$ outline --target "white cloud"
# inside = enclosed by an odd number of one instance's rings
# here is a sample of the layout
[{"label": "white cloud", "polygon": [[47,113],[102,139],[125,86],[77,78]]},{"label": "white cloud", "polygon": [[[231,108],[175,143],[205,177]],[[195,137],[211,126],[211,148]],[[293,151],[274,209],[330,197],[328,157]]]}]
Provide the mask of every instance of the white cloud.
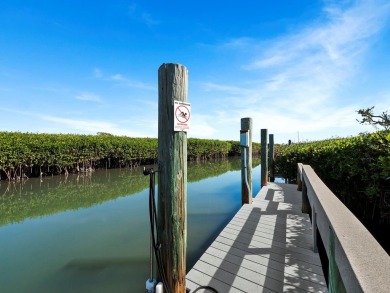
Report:
[{"label": "white cloud", "polygon": [[151,14],[144,12],[141,17],[144,23],[148,25],[149,26],[158,25],[160,22],[155,19],[151,16]]},{"label": "white cloud", "polygon": [[119,81],[123,81],[124,79],[124,77],[120,74],[115,74],[111,76],[110,79],[112,80]]},{"label": "white cloud", "polygon": [[[145,128],[141,129],[140,127],[136,128],[141,130],[139,132],[134,130],[134,123],[130,123],[131,127],[128,128],[119,126],[115,123],[102,120],[82,119],[59,117],[61,116],[48,115],[43,113],[28,111],[23,111],[0,107],[0,112],[2,111],[12,113],[15,118],[15,115],[20,115],[28,118],[35,127],[35,130],[46,133],[50,132],[57,133],[80,133],[95,134],[99,132],[104,132],[116,135],[135,137],[143,137],[147,136],[152,137],[156,136],[153,129],[157,127],[154,123],[152,128],[145,132]],[[13,129],[13,131],[31,131],[31,129],[26,130],[22,129]],[[79,113],[70,113],[68,114],[78,116]],[[10,128],[11,132],[12,128]]]},{"label": "white cloud", "polygon": [[103,77],[103,73],[99,68],[95,68],[93,71],[95,79],[96,78],[101,78]]},{"label": "white cloud", "polygon": [[135,101],[138,103],[147,105],[148,109],[151,110],[157,110],[158,108],[158,102],[157,100],[153,101],[149,100],[143,100],[139,99]]},{"label": "white cloud", "polygon": [[110,75],[105,75],[102,70],[94,68],[94,77],[98,79],[102,79],[102,80],[115,82],[121,85],[131,88],[146,90],[156,90],[156,87],[148,84],[144,82],[134,80],[122,74],[118,73],[117,73]]},{"label": "white cloud", "polygon": [[128,6],[128,13],[131,19],[135,21],[144,23],[145,24],[150,27],[153,26],[158,25],[160,22],[154,18],[151,14],[145,11],[143,11],[141,7],[135,3],[133,3]]},{"label": "white cloud", "polygon": [[343,11],[340,7],[324,8],[326,18],[326,22],[319,24],[310,26],[294,34],[282,37],[268,44],[269,48],[260,53],[260,57],[246,66],[250,69],[259,69],[277,66],[290,65],[297,66],[298,63],[307,58],[322,62],[321,66],[328,62],[335,66],[341,66],[351,64],[352,60],[363,52],[371,42],[367,43],[367,39],[374,37],[384,26],[389,14],[390,4],[383,1],[357,1],[355,5]]},{"label": "white cloud", "polygon": [[130,88],[140,89],[145,90],[156,90],[156,87],[155,87],[143,82],[133,80],[124,76],[120,74],[116,74],[112,76],[111,77],[110,79],[119,83],[120,84]]},{"label": "white cloud", "polygon": [[210,121],[209,117],[206,115],[204,115],[195,114],[191,116],[190,129],[188,132],[188,136],[190,137],[201,138],[214,138],[214,137],[217,132],[215,128],[210,125],[212,121],[213,120]]},{"label": "white cloud", "polygon": [[253,38],[245,37],[239,37],[241,38],[232,39],[220,45],[219,48],[224,49],[238,49],[243,48],[254,45],[255,41]]},{"label": "white cloud", "polygon": [[101,98],[97,95],[93,93],[87,92],[83,92],[75,97],[76,99],[84,101],[99,102],[101,101]]},{"label": "white cloud", "polygon": [[[356,99],[346,96],[342,89],[346,85],[359,85],[359,79],[357,75],[362,69],[364,59],[380,36],[390,16],[390,1],[354,1],[347,5],[341,6],[336,2],[324,8],[324,21],[316,20],[299,31],[265,42],[261,40],[257,41],[239,37],[236,42],[230,39],[225,45],[229,50],[233,47],[244,52],[252,51],[256,57],[249,61],[241,68],[247,77],[250,72],[253,79],[229,84],[220,84],[209,81],[202,84],[203,90],[216,96],[224,96],[224,101],[229,100],[231,107],[221,115],[211,115],[205,119],[205,123],[212,125],[220,125],[226,129],[237,127],[240,117],[253,117],[257,128],[268,128],[277,133],[295,132],[300,131],[315,134],[321,132],[326,133],[330,128],[337,134],[348,128],[355,132],[356,118],[356,111],[359,107]],[[220,50],[225,46],[221,45],[216,49]],[[384,101],[379,96],[376,101]]]},{"label": "white cloud", "polygon": [[116,124],[99,120],[78,120],[76,119],[59,117],[47,115],[43,115],[42,118],[43,120],[53,122],[67,127],[73,130],[77,133],[81,132],[79,131],[95,134],[99,132],[104,132],[109,133],[115,135],[122,135],[136,137],[140,137],[145,136],[140,133],[121,128],[116,125]]},{"label": "white cloud", "polygon": [[230,95],[247,95],[252,94],[252,90],[243,87],[228,85],[219,84],[210,82],[206,82],[201,85],[204,91],[216,91],[228,93]]}]

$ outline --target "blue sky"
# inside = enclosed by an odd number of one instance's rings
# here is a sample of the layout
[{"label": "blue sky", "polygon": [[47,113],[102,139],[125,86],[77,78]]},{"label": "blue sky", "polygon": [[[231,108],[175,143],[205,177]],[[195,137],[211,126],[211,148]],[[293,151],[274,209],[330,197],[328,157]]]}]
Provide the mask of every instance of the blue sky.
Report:
[{"label": "blue sky", "polygon": [[390,109],[390,2],[386,0],[348,1],[317,0],[237,1],[178,1],[174,0],[164,1],[64,1],[15,0],[0,2],[0,130],[42,133],[71,133],[94,134],[100,132],[139,137],[157,137],[157,70],[162,63],[181,63],[189,69],[189,87],[188,100],[192,105],[190,137],[239,140],[240,121],[241,117],[252,117],[254,125],[254,141],[260,140],[260,128],[268,128],[269,133],[274,133],[276,142],[306,140],[355,135],[373,128],[358,125],[356,110],[373,106],[378,112]]}]

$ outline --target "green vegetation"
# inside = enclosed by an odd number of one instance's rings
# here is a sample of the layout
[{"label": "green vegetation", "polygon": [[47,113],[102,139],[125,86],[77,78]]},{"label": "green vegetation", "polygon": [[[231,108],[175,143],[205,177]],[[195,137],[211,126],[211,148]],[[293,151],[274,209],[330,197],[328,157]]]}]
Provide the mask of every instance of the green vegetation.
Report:
[{"label": "green vegetation", "polygon": [[382,127],[386,131],[390,131],[390,114],[388,114],[388,111],[385,111],[380,114],[376,114],[373,112],[374,106],[371,107],[366,109],[361,109],[356,112],[362,116],[362,120],[356,120],[361,124],[368,124],[372,126],[376,129],[378,129],[378,127]]},{"label": "green vegetation", "polygon": [[[17,179],[24,176],[39,176],[43,174],[56,174],[87,171],[91,168],[106,168],[130,166],[153,163],[157,162],[157,138],[134,138],[119,136],[115,136],[105,133],[94,135],[50,134],[42,134],[11,132],[0,132],[0,178]],[[198,160],[214,158],[221,158],[240,153],[240,149],[237,142],[189,138],[188,143],[188,160]],[[260,145],[254,143],[253,152],[258,152]]]},{"label": "green vegetation", "polygon": [[278,173],[288,178],[296,178],[297,162],[311,165],[315,171],[330,189],[361,219],[382,223],[390,224],[390,134],[387,130],[370,134],[362,134],[355,137],[334,139],[296,144],[281,147],[276,154],[276,165]]},{"label": "green vegetation", "polygon": [[134,138],[120,137],[103,134],[94,136],[90,135],[46,134],[21,133],[17,132],[0,132],[0,170],[10,179],[14,179],[18,176],[31,175],[39,176],[43,172],[49,174],[57,174],[70,171],[76,171],[85,170],[87,167],[104,166],[108,165],[110,167],[137,163],[156,158],[157,148],[157,140],[149,138]]},{"label": "green vegetation", "polygon": [[4,180],[0,186],[0,191],[2,195],[0,198],[0,226],[5,224],[19,222],[29,218],[55,214],[62,211],[69,210],[76,210],[82,208],[86,208],[103,202],[139,192],[148,187],[149,181],[147,177],[143,175],[141,170],[137,168],[118,170],[110,170],[109,172],[117,171],[111,176],[103,176],[105,172],[97,176],[93,174],[45,177],[41,180],[37,178],[19,182],[5,182]]},{"label": "green vegetation", "polygon": [[[241,152],[240,142],[238,141],[228,141],[229,144],[230,142],[229,156],[234,156],[240,154]],[[252,153],[255,155],[260,155],[261,148],[261,144],[260,143],[252,142]]]},{"label": "green vegetation", "polygon": [[207,159],[214,158],[227,157],[231,146],[229,142],[217,140],[202,139],[190,138],[187,145],[187,154],[189,159],[192,160]]},{"label": "green vegetation", "polygon": [[[109,170],[80,175],[73,174],[66,176],[48,176],[41,179],[33,179],[16,182],[0,181],[0,226],[11,223],[20,222],[26,219],[54,214],[68,210],[76,210],[82,208],[86,208],[111,200],[137,193],[149,187],[149,177],[143,175],[142,168],[136,167]],[[217,176],[233,170],[240,170],[241,166],[239,157],[227,160],[217,160],[198,162],[189,162],[188,167],[188,182],[196,182],[206,178]],[[254,158],[253,163],[254,167],[260,164],[259,158]]]}]

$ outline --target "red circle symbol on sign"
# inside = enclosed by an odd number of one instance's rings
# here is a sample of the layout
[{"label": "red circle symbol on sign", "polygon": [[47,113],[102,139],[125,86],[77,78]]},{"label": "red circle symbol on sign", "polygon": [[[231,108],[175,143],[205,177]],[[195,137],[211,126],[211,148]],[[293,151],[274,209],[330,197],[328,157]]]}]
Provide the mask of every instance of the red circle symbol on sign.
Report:
[{"label": "red circle symbol on sign", "polygon": [[182,105],[177,107],[175,112],[175,116],[178,122],[183,123],[185,123],[189,121],[190,117],[190,112],[186,106]]}]

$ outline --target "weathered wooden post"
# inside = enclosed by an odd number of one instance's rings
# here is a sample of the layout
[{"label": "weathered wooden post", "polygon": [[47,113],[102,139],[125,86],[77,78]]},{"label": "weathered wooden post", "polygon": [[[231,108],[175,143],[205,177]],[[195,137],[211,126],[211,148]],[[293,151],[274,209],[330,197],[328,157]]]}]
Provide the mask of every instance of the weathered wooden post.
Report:
[{"label": "weathered wooden post", "polygon": [[269,134],[269,168],[270,178],[270,182],[274,182],[275,180],[275,176],[274,155],[274,134]]},{"label": "weathered wooden post", "polygon": [[267,186],[268,182],[268,144],[267,140],[268,136],[268,130],[266,129],[261,129],[261,187],[266,186]]},{"label": "weathered wooden post", "polygon": [[241,153],[241,180],[242,200],[242,204],[248,204],[252,203],[252,118],[241,118],[241,133],[248,132],[248,146],[245,150],[242,146]]},{"label": "weathered wooden post", "polygon": [[175,293],[184,293],[186,290],[186,253],[187,223],[186,219],[187,191],[187,135],[185,131],[174,132],[174,121],[175,117],[174,108],[174,101],[187,101],[188,83],[188,71],[185,66],[177,64],[162,64],[158,71],[158,93],[159,97],[158,110],[158,161],[159,165],[158,182],[158,231],[160,236],[162,261],[167,279],[167,284],[170,292]]}]

